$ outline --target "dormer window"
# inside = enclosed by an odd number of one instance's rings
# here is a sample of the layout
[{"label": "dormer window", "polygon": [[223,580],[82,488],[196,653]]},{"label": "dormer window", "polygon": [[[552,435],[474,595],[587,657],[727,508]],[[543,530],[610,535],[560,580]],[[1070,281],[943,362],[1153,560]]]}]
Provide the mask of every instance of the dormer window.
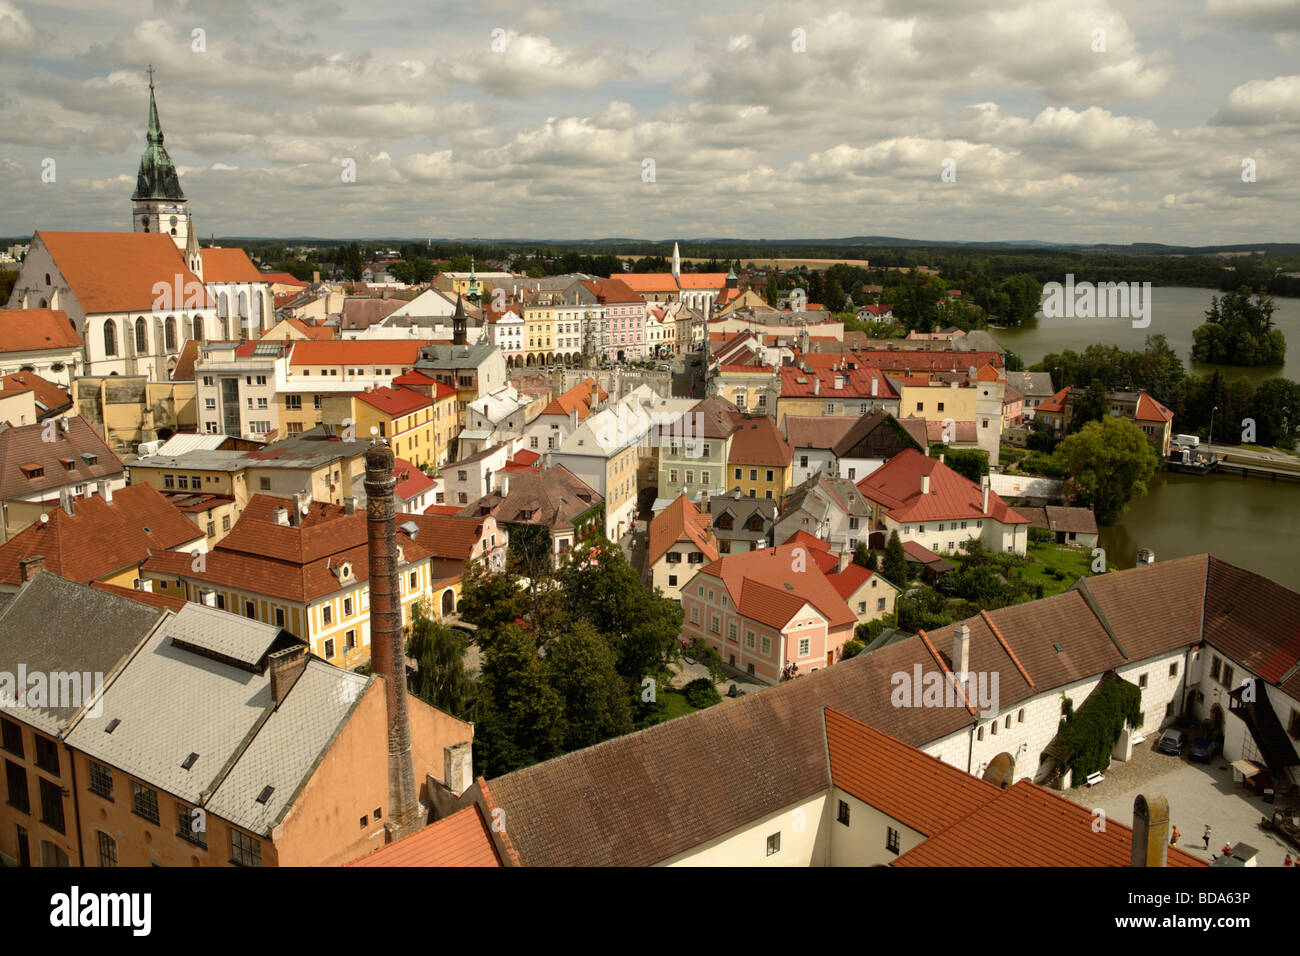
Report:
[{"label": "dormer window", "polygon": [[347,580],[351,578],[353,569],[350,561],[345,561],[338,567],[338,573],[340,580]]},{"label": "dormer window", "polygon": [[44,476],[44,467],[33,464],[20,466],[21,470],[28,479],[38,478]]}]

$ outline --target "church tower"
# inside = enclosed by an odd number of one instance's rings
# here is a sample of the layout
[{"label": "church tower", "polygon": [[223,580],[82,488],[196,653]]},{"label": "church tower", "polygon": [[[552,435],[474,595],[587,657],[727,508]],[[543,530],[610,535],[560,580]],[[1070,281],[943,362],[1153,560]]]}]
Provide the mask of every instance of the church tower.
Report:
[{"label": "church tower", "polygon": [[453,330],[453,345],[458,346],[467,345],[467,318],[461,297],[458,293],[455,310],[452,318]]},{"label": "church tower", "polygon": [[150,88],[147,146],[141,158],[137,175],[137,185],[132,197],[132,223],[134,232],[155,232],[171,235],[179,250],[186,251],[191,224],[185,197],[181,189],[176,170],[163,144],[164,138],[158,118],[153,81],[153,68],[149,67]]},{"label": "church tower", "polygon": [[671,266],[671,272],[675,279],[680,279],[681,263],[678,245],[675,241]]}]

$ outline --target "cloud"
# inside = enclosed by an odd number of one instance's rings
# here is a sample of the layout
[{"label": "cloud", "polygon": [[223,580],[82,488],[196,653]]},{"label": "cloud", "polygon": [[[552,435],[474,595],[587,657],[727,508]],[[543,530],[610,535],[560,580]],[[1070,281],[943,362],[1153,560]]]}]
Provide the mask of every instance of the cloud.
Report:
[{"label": "cloud", "polygon": [[1270,80],[1253,80],[1239,86],[1231,91],[1224,106],[1211,119],[1211,123],[1225,125],[1239,125],[1300,124],[1300,75],[1274,77]]}]

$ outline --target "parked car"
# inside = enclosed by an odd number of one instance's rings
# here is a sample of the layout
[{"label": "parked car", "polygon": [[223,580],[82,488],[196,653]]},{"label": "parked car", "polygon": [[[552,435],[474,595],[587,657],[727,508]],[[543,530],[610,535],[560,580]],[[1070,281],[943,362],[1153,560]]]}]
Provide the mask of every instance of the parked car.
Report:
[{"label": "parked car", "polygon": [[1158,751],[1176,756],[1181,755],[1187,741],[1187,736],[1184,732],[1168,728],[1163,734],[1157,746]]},{"label": "parked car", "polygon": [[1207,763],[1211,761],[1220,753],[1222,746],[1222,741],[1216,737],[1201,737],[1194,742],[1189,752],[1190,759],[1198,762]]}]

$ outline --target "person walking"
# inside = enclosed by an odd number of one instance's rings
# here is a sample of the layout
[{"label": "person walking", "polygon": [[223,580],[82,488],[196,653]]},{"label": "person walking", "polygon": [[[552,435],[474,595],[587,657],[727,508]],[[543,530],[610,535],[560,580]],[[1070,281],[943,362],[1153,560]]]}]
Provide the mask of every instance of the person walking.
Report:
[{"label": "person walking", "polygon": [[1172,847],[1177,847],[1180,836],[1180,832],[1177,826],[1173,825],[1170,845]]},{"label": "person walking", "polygon": [[1211,833],[1211,826],[1207,823],[1204,827],[1203,838],[1202,836],[1205,851],[1208,853]]},{"label": "person walking", "polygon": [[1287,853],[1284,860],[1284,867],[1292,867],[1294,863],[1292,856],[1288,853]]}]

